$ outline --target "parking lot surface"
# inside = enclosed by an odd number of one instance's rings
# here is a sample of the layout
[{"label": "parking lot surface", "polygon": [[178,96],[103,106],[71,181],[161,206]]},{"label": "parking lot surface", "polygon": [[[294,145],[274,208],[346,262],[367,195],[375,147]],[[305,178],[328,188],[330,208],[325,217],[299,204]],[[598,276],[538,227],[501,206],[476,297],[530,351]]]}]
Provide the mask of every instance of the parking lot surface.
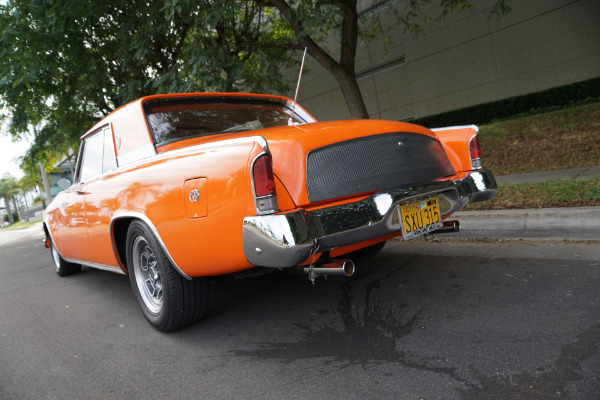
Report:
[{"label": "parking lot surface", "polygon": [[173,398],[184,399],[333,399],[600,399],[600,245],[596,242],[526,241],[436,241],[390,242],[376,258],[358,263],[359,273],[350,279],[319,278],[313,287],[304,275],[276,274],[239,280],[219,279],[212,281],[209,310],[204,321],[190,328],[169,334],[157,332],[144,319],[133,296],[126,276],[85,268],[80,274],[60,279],[53,270],[49,251],[42,246],[40,230],[0,231],[0,399],[100,399],[113,398],[146,399]]}]

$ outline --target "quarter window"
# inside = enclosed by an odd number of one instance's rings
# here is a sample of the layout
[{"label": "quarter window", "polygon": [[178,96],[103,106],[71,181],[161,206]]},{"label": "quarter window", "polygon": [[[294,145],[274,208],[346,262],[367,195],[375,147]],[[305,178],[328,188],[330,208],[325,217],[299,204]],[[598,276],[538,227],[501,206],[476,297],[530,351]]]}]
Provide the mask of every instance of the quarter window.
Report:
[{"label": "quarter window", "polygon": [[85,139],[83,143],[83,149],[78,182],[86,182],[117,167],[111,131],[109,126],[100,131]]},{"label": "quarter window", "polygon": [[104,148],[103,155],[102,172],[105,173],[111,171],[117,167],[116,158],[114,148],[112,133],[109,127],[108,127],[103,130],[104,134]]}]

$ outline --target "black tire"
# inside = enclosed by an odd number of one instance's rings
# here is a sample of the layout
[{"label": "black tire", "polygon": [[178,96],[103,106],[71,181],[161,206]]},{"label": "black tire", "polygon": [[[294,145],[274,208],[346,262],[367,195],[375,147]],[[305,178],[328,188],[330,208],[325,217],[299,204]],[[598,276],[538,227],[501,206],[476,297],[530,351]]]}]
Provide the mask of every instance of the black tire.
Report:
[{"label": "black tire", "polygon": [[50,240],[50,248],[55,269],[56,273],[60,276],[66,276],[81,272],[81,265],[65,261],[60,254],[56,248],[52,240]]},{"label": "black tire", "polygon": [[206,278],[197,278],[189,280],[184,277],[174,268],[150,229],[143,223],[139,221],[133,221],[129,227],[127,235],[127,248],[126,253],[129,276],[132,288],[139,305],[147,321],[157,329],[164,332],[174,331],[198,322],[205,313],[208,301],[208,287]]}]

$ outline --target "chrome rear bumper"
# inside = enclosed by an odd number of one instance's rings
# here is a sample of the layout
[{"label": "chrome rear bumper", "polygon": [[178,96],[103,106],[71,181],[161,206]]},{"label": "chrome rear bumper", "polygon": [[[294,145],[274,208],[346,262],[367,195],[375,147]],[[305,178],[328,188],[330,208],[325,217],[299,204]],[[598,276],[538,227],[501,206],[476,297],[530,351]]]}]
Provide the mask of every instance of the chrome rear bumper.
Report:
[{"label": "chrome rear bumper", "polygon": [[390,225],[390,216],[397,204],[404,203],[420,198],[437,195],[441,212],[443,216],[459,210],[471,202],[490,200],[497,193],[497,184],[490,170],[473,171],[465,178],[455,181],[448,180],[433,182],[415,186],[382,190],[361,201],[310,211],[299,209],[291,212],[269,215],[246,217],[243,222],[243,247],[246,258],[251,264],[267,267],[291,267],[305,262],[312,254],[380,237],[399,231],[399,227]]}]

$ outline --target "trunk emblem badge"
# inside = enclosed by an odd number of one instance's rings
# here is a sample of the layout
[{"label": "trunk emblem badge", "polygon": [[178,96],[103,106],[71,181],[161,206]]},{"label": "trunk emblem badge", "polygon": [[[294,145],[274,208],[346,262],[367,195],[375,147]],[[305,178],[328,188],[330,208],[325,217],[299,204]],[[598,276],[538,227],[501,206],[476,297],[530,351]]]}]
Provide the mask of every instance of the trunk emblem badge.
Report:
[{"label": "trunk emblem badge", "polygon": [[192,190],[191,190],[189,194],[189,199],[191,203],[195,202],[199,200],[199,191],[196,189]]}]

